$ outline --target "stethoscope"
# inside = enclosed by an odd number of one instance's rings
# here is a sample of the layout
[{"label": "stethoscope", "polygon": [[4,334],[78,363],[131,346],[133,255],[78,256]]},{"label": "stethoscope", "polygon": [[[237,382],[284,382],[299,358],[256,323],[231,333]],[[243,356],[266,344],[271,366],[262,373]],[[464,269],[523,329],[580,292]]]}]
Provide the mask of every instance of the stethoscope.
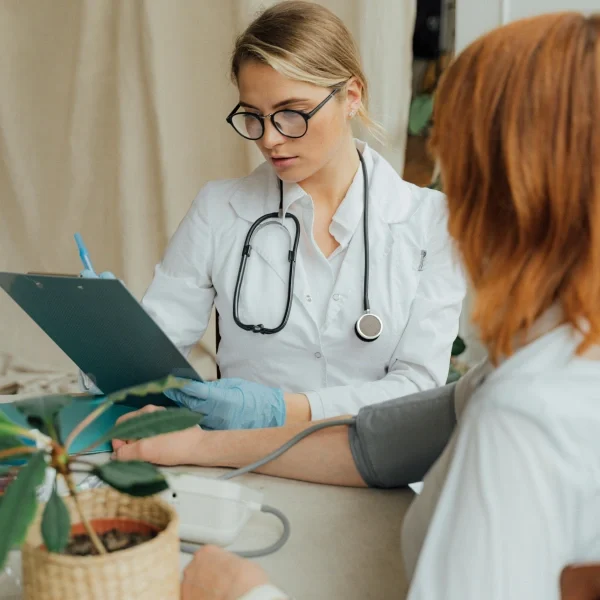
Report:
[{"label": "stethoscope", "polygon": [[[293,219],[295,227],[295,234],[294,239],[283,221],[283,182],[279,179],[279,192],[280,196],[279,211],[266,214],[255,221],[251,226],[245,239],[234,293],[233,306],[233,319],[240,328],[254,333],[267,334],[274,334],[283,330],[288,321],[292,305],[296,258],[300,235],[300,224],[298,218],[289,212],[285,214],[285,218]],[[254,234],[269,224],[275,224],[284,229],[290,238],[290,245],[288,254],[289,268],[289,275],[286,307],[282,322],[276,328],[267,328],[260,324],[255,325],[243,323],[239,317],[239,305],[241,289],[247,261],[250,256],[252,248],[251,242]],[[363,298],[364,312],[358,319],[355,325],[355,332],[360,339],[366,342],[373,342],[381,335],[383,328],[383,323],[380,317],[371,312],[369,300],[369,255],[368,210],[369,198],[367,169],[361,153],[357,150],[363,172],[364,228],[364,256],[365,260]]]}]

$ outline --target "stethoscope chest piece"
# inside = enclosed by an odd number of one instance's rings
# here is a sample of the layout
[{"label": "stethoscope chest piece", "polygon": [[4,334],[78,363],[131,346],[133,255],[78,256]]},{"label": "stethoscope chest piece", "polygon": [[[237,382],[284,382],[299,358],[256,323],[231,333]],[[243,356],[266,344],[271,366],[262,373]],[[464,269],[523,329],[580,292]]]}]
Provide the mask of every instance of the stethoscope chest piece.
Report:
[{"label": "stethoscope chest piece", "polygon": [[367,312],[360,317],[356,323],[355,328],[355,332],[360,339],[367,342],[372,342],[379,338],[383,329],[383,322],[377,315]]}]

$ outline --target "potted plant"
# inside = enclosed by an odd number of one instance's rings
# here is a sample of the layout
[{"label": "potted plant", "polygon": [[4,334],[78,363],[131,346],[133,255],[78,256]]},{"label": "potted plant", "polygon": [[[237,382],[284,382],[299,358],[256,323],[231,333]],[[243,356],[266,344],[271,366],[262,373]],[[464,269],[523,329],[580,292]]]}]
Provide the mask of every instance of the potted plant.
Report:
[{"label": "potted plant", "polygon": [[[64,439],[59,428],[58,413],[75,399],[72,395],[54,395],[20,401],[14,404],[33,429],[22,428],[0,412],[0,476],[14,476],[0,497],[0,572],[11,549],[22,547],[23,598],[39,600],[86,600],[138,598],[162,600],[179,597],[179,547],[177,515],[168,504],[154,496],[169,487],[163,475],[155,466],[139,461],[114,461],[96,465],[81,456],[85,452],[114,438],[139,439],[184,429],[198,424],[202,415],[182,408],[172,408],[137,416],[117,424],[89,447],[76,454],[69,453],[69,448],[78,435],[111,406],[131,395],[143,396],[183,385],[177,378],[169,378],[122,390],[109,395]],[[83,492],[77,490],[74,475],[84,472],[95,475],[109,486]],[[49,499],[39,507],[37,493],[50,467],[56,474]],[[67,495],[63,498],[56,489],[59,478],[66,484]]]}]

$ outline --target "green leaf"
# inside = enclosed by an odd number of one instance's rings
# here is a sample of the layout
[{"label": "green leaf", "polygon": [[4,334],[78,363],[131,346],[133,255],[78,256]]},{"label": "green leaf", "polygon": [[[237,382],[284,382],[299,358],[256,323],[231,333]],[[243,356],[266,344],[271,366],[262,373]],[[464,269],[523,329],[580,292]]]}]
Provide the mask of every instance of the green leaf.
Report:
[{"label": "green leaf", "polygon": [[96,476],[109,485],[119,491],[134,496],[146,496],[155,494],[168,489],[168,485],[162,473],[154,466],[148,463],[140,461],[113,461],[93,468],[93,472]]},{"label": "green leaf", "polygon": [[0,451],[7,450],[25,445],[18,437],[11,435],[5,435],[0,437]]},{"label": "green leaf", "polygon": [[126,420],[116,425],[111,429],[96,443],[101,444],[114,439],[119,439],[134,440],[182,430],[196,425],[202,420],[203,415],[184,408],[172,408],[144,414]]},{"label": "green leaf", "polygon": [[453,343],[451,354],[451,356],[458,356],[464,352],[466,348],[466,344],[465,343],[460,336],[457,336]]},{"label": "green leaf", "polygon": [[459,380],[461,377],[460,373],[452,364],[449,369],[449,371],[447,379],[446,384],[450,384],[455,382]]},{"label": "green leaf", "polygon": [[6,465],[0,464],[0,476],[4,475],[9,472],[16,468],[19,468],[12,465]]},{"label": "green leaf", "polygon": [[0,438],[8,436],[12,437],[13,436],[18,436],[24,431],[23,428],[7,420],[6,422],[0,420]]},{"label": "green leaf", "polygon": [[430,94],[422,94],[415,97],[412,101],[410,106],[409,117],[408,130],[411,135],[419,135],[424,132],[430,123],[433,112],[433,96]]},{"label": "green leaf", "polygon": [[61,553],[67,545],[70,537],[71,523],[68,510],[63,500],[58,494],[55,485],[51,496],[44,509],[41,526],[41,531],[44,542],[49,552]]},{"label": "green leaf", "polygon": [[142,397],[152,394],[159,394],[169,389],[185,387],[184,386],[190,382],[173,376],[169,376],[159,380],[149,382],[120,390],[106,396],[106,400],[112,403],[119,402],[132,395]]},{"label": "green leaf", "polygon": [[0,509],[0,554],[0,569],[2,569],[9,551],[15,546],[20,546],[35,515],[37,503],[36,488],[43,482],[46,466],[45,452],[38,452],[32,456],[27,465],[21,468],[15,481],[9,485],[4,495]]},{"label": "green leaf", "polygon": [[[17,436],[9,435],[0,435],[0,464],[5,461],[15,462],[15,460],[19,460],[25,457],[30,457],[32,453],[31,450],[35,450],[35,445],[29,441],[25,442]],[[8,456],[2,456],[7,451],[13,450],[17,448],[21,448],[22,452]]]},{"label": "green leaf", "polygon": [[5,413],[1,410],[0,411],[0,425],[5,424],[12,424],[12,423],[8,418]]},{"label": "green leaf", "polygon": [[[0,452],[0,466],[4,466],[3,462],[4,463],[8,463],[7,466],[12,467],[16,466],[24,460],[32,456],[31,446],[20,445],[17,452],[17,448],[6,449],[9,451],[4,451]],[[14,452],[9,452],[11,450]]]},{"label": "green leaf", "polygon": [[55,394],[22,400],[15,403],[15,407],[23,414],[25,415],[30,426],[39,430],[43,433],[52,437],[57,441],[57,417],[61,409],[73,402],[73,397],[69,395],[63,395]]}]

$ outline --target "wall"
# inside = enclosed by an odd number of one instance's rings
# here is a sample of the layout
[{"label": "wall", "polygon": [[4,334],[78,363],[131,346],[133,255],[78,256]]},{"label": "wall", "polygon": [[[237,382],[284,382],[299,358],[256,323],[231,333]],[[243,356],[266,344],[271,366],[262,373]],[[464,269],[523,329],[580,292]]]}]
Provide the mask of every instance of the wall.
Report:
[{"label": "wall", "polygon": [[575,10],[585,12],[600,11],[600,0],[457,0],[456,45],[456,50],[460,51],[478,36],[495,27],[517,19],[544,13],[569,10]]}]

